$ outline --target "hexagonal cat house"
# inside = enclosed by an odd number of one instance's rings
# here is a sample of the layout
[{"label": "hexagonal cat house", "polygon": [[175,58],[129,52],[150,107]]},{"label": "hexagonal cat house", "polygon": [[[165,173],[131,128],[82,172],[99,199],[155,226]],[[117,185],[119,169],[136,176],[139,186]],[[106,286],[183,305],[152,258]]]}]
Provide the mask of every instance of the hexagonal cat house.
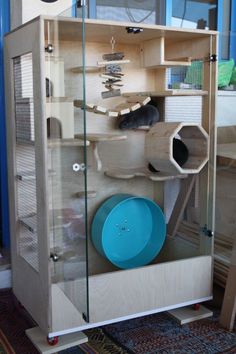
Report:
[{"label": "hexagonal cat house", "polygon": [[[182,173],[185,174],[190,174],[199,173],[208,160],[209,152],[208,135],[204,129],[198,124],[194,123],[176,122],[162,122],[154,125],[146,135],[145,148],[145,153],[147,160],[156,170],[176,174]],[[183,165],[177,161],[174,157],[176,151],[173,151],[173,145],[174,139],[180,139],[188,152],[188,156]],[[176,152],[181,154],[181,151]]]}]

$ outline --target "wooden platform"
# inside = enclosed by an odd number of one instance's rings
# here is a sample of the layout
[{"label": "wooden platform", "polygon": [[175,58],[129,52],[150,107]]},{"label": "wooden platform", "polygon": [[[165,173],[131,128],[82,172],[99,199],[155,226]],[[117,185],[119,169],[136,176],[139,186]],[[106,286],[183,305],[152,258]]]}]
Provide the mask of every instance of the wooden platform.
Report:
[{"label": "wooden platform", "polygon": [[179,308],[172,310],[168,311],[168,314],[175,318],[181,325],[185,324],[198,320],[206,318],[213,316],[213,312],[209,310],[205,307],[202,305],[200,305],[200,309],[198,310],[196,310],[191,306]]},{"label": "wooden platform", "polygon": [[87,336],[82,333],[84,332],[80,332],[69,334],[59,337],[59,341],[57,345],[52,346],[48,344],[46,338],[45,334],[41,331],[39,327],[35,327],[25,331],[25,332],[27,336],[40,353],[45,354],[57,353],[63,350],[82,344],[87,342],[88,340]]}]

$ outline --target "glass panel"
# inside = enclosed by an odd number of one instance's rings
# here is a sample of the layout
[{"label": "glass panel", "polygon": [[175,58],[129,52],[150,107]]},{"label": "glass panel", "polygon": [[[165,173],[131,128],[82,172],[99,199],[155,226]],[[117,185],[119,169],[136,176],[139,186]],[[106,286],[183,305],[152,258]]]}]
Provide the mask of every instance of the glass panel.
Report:
[{"label": "glass panel", "polygon": [[[208,153],[208,119],[205,115],[208,109],[208,91],[210,84],[204,75],[210,66],[199,53],[193,53],[191,66],[184,62],[188,59],[179,50],[177,55],[172,53],[173,61],[166,59],[166,66],[183,61],[182,66],[176,66],[171,70],[159,65],[143,69],[140,59],[140,44],[143,35],[126,34],[125,29],[101,24],[101,39],[99,35],[99,25],[96,26],[96,39],[93,35],[92,25],[87,24],[86,53],[88,64],[86,68],[87,90],[87,137],[92,146],[88,150],[88,214],[90,230],[90,242],[94,244],[89,249],[89,272],[93,275],[119,270],[105,252],[105,246],[96,244],[93,239],[105,237],[100,222],[96,223],[96,213],[106,200],[113,197],[119,199],[121,195],[130,194],[142,198],[149,198],[163,208],[165,224],[168,224],[172,213],[173,225],[179,224],[171,232],[171,237],[166,237],[164,245],[159,254],[144,264],[165,262],[205,255],[212,255],[212,239],[205,234],[204,226],[208,224],[208,216],[212,211],[208,197],[211,195],[211,182],[208,173],[214,166],[214,153],[211,149],[210,164],[207,163]],[[109,226],[107,232],[107,243],[115,238],[116,245],[127,236],[127,247],[123,251],[123,258],[130,259],[138,248],[130,246],[141,240],[145,243],[149,237],[156,237],[148,229],[149,218],[148,213],[141,216],[137,213],[132,218],[132,211],[121,207],[120,215],[115,215],[117,222],[107,215],[106,222]],[[158,110],[158,120],[167,124],[179,123],[179,127],[174,126],[173,131],[164,130],[153,146],[157,161],[159,153],[164,149],[158,142],[162,141],[172,154],[173,138],[180,140],[187,146],[189,157],[182,171],[171,167],[172,161],[159,161],[165,157],[159,158],[158,167],[155,172],[149,165],[149,157],[145,149],[145,140],[148,134],[148,126],[153,124],[145,113],[150,110],[156,119],[154,106]],[[185,221],[193,224],[196,240],[194,244],[188,234],[184,235],[180,230]],[[117,68],[118,74],[113,72],[107,64],[107,60],[114,57],[122,57],[121,66]],[[110,92],[106,91],[106,79],[118,78],[119,87],[113,86]],[[157,30],[157,39],[152,31],[149,38],[146,28],[145,37],[151,40],[155,38],[153,45],[158,45],[160,36]],[[174,37],[168,38],[169,33],[166,37],[165,49],[175,41]],[[122,252],[113,252],[114,258],[122,257]],[[146,105],[148,97],[153,92],[152,100]],[[186,47],[189,40],[194,40],[194,36],[186,38]],[[121,90],[121,96],[116,95],[118,87]],[[165,184],[159,177],[164,174]],[[104,213],[110,214],[104,205]],[[101,62],[101,67],[97,68],[97,62]],[[131,111],[130,115],[124,115],[123,110],[127,113]],[[147,126],[138,130],[138,126]],[[210,47],[204,55],[208,55]],[[170,139],[165,136],[170,133]],[[127,125],[123,124],[127,118]]]},{"label": "glass panel", "polygon": [[[74,108],[74,99],[80,100],[82,106],[85,99],[85,84],[83,71],[84,63],[84,26],[83,21],[71,22],[64,17],[59,16],[57,20],[45,21],[46,40],[45,45],[46,50],[45,57],[46,111],[47,126],[48,177],[50,232],[50,240],[51,256],[53,261],[52,276],[52,282],[58,285],[87,321],[88,320],[87,273],[86,192],[86,154],[85,121],[86,111]],[[79,68],[77,74],[73,73],[73,67]]]},{"label": "glass panel", "polygon": [[[52,249],[58,261],[54,263],[53,279],[80,311],[86,314],[86,242],[83,236],[86,225],[86,201],[84,195],[88,197],[88,212],[89,276],[120,270],[125,273],[121,263],[123,259],[126,269],[128,262],[139,259],[138,267],[212,254],[212,239],[207,236],[204,228],[212,211],[210,203],[211,183],[208,173],[214,166],[214,150],[210,155],[210,163],[208,163],[208,137],[201,125],[209,132],[209,90],[211,86],[209,70],[214,64],[204,61],[211,48],[200,48],[199,44],[203,39],[189,33],[175,31],[167,34],[162,30],[146,30],[138,36],[126,32],[124,28],[102,23],[86,23],[86,67],[83,66],[81,42],[79,36],[80,22],[63,20],[56,23],[48,22],[50,35],[45,46],[51,41],[55,50],[49,56],[50,69],[47,74],[52,83],[51,96],[48,89],[48,134],[48,154],[52,176],[50,183],[51,203]],[[88,186],[86,190],[86,173],[82,174],[83,147],[67,146],[70,142],[63,137],[63,121],[60,117],[63,101],[59,96],[67,97],[66,103],[76,99],[72,132],[79,139],[84,139],[84,116],[86,107],[86,137],[89,141],[87,170]],[[114,206],[114,200],[123,202],[124,193],[137,197],[137,205],[132,203],[119,212],[110,215],[105,206],[106,220],[96,220],[96,213],[107,199],[113,198],[110,207]],[[164,123],[166,129],[155,132],[162,134],[155,142],[154,150],[160,167],[150,166],[151,161],[145,148],[147,139],[153,138],[146,131],[159,120]],[[174,168],[178,162],[173,151],[174,140],[181,140],[188,150],[186,169]],[[178,41],[185,41],[187,46],[190,40],[196,40],[200,53],[190,53],[188,58],[178,47]],[[107,246],[103,241],[102,221],[108,224],[106,236],[108,246],[118,245],[118,251],[113,247],[112,260],[103,248]],[[188,234],[181,232],[184,221],[193,224],[197,242],[193,242]],[[164,213],[160,219],[156,218],[152,202],[157,203]],[[59,88],[53,76],[55,61],[58,66],[56,78],[61,77]],[[66,108],[66,128],[71,128],[70,111]],[[153,55],[153,46],[162,47],[163,43],[165,60],[158,49]],[[163,150],[160,141],[164,142],[168,152],[166,157],[159,156]],[[82,79],[86,70],[86,106],[83,94],[85,87]],[[168,225],[168,234],[162,232],[172,217],[174,229]],[[131,112],[131,126],[124,125],[128,112]],[[150,253],[143,263],[142,250]],[[153,248],[147,246],[161,245],[153,256]],[[164,244],[157,243],[164,233]],[[166,71],[166,66],[174,67],[173,72]],[[52,110],[55,102],[59,108],[57,112]],[[177,44],[172,53],[170,46]],[[189,66],[190,56],[194,62]],[[172,130],[166,128],[173,123]],[[193,88],[193,93],[185,92]],[[122,260],[117,266],[117,258]],[[102,242],[96,244],[96,238]],[[150,102],[150,91],[153,97]],[[152,243],[153,238],[158,241]]]},{"label": "glass panel", "polygon": [[229,0],[225,0],[224,3],[222,17],[222,28],[220,34],[219,33],[220,39],[220,50],[221,50],[220,54],[220,58],[223,59],[229,59],[229,55],[230,47],[229,47],[231,31],[232,31],[230,27],[231,11],[231,1]]},{"label": "glass panel", "polygon": [[226,92],[218,91],[217,116],[217,162],[216,185],[216,213],[215,236],[215,245],[214,243],[215,258],[214,281],[218,284],[225,288],[229,268],[229,264],[231,257],[233,244],[235,241],[235,231],[236,199],[236,185],[235,181],[236,171],[236,117],[235,113],[236,91]]},{"label": "glass panel", "polygon": [[18,231],[18,252],[34,269],[38,271],[38,245],[37,222],[37,201],[36,192],[35,155],[35,140],[33,86],[33,73],[32,52],[13,59],[14,74],[15,104],[16,143],[16,170],[17,192],[16,200]]},{"label": "glass panel", "polygon": [[201,1],[197,0],[193,1],[183,0],[172,0],[172,26],[178,27],[189,28],[208,29],[215,30],[217,27],[217,1],[210,1],[212,0],[205,1]]}]

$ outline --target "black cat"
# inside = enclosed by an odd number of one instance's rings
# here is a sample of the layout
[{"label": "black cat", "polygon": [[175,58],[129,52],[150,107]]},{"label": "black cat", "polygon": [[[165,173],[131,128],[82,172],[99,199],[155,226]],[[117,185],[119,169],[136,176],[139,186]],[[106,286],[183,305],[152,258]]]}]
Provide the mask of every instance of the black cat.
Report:
[{"label": "black cat", "polygon": [[158,122],[160,117],[158,109],[155,106],[148,104],[144,106],[143,106],[136,110],[127,114],[121,116],[122,119],[120,123],[119,122],[119,127],[121,130],[139,128],[137,127],[144,126],[151,126]]}]

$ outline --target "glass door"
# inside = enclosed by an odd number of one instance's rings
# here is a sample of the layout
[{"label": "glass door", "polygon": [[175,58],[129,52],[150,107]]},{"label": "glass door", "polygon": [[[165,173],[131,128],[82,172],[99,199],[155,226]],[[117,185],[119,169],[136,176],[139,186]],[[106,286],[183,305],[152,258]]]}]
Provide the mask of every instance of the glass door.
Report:
[{"label": "glass door", "polygon": [[46,103],[47,154],[48,160],[48,183],[50,248],[51,252],[51,274],[52,284],[58,287],[83,317],[85,321],[89,321],[88,312],[88,289],[87,266],[87,223],[86,212],[87,208],[86,201],[86,146],[90,143],[86,142],[86,128],[85,124],[86,114],[85,110],[74,107],[75,100],[84,106],[85,98],[84,51],[84,8],[82,8],[82,18],[72,23],[68,17],[59,17],[55,19],[45,21],[45,69]]}]

